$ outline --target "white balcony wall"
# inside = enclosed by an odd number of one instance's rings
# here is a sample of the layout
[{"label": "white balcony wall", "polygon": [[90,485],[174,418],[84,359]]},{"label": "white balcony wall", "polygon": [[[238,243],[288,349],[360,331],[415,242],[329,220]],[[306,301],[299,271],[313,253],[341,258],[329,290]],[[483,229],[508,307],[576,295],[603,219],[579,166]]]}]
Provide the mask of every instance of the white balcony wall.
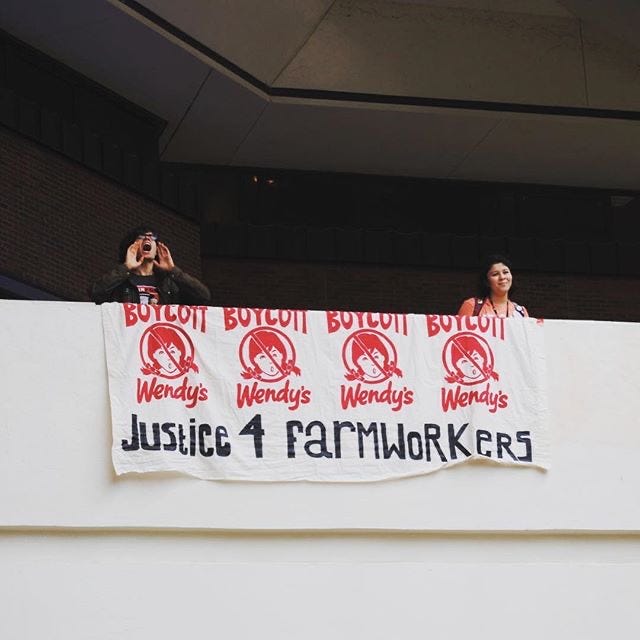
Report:
[{"label": "white balcony wall", "polygon": [[83,303],[0,301],[0,568],[0,638],[128,639],[201,638],[413,638],[500,637],[636,638],[640,629],[637,613],[640,591],[640,437],[638,401],[640,324],[545,321],[553,460],[549,471],[469,463],[422,477],[366,484],[345,484],[209,482],[171,474],[115,476],[111,465],[108,391],[99,307]]}]

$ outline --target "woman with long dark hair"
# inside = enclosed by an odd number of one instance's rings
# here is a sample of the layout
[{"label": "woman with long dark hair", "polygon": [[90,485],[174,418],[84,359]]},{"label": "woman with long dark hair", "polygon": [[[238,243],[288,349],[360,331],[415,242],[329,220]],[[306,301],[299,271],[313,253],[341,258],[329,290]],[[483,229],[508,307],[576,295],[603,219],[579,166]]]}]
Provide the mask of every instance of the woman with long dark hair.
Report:
[{"label": "woman with long dark hair", "polygon": [[528,317],[527,308],[513,301],[510,296],[513,282],[513,278],[510,260],[504,256],[495,254],[487,257],[482,266],[478,278],[478,288],[476,297],[464,300],[457,315],[468,316],[492,315],[500,317]]}]

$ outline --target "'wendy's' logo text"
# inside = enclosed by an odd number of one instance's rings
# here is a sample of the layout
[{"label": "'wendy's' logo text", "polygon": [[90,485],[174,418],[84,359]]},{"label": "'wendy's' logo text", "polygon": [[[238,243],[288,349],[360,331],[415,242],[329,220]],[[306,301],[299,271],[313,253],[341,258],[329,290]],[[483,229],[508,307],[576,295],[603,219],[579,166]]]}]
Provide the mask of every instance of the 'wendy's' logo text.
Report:
[{"label": "'wendy's' logo text", "polygon": [[[311,392],[303,386],[299,388],[294,387],[289,378],[300,375],[300,369],[296,364],[296,351],[290,338],[281,330],[268,326],[260,326],[247,332],[240,343],[238,352],[242,378],[253,383],[237,383],[237,405],[240,409],[245,405],[250,406],[255,403],[279,402],[287,405],[288,409],[295,410],[302,404],[310,403]],[[285,384],[278,388],[261,387],[260,383],[276,384],[286,379]]]},{"label": "'wendy's' logo text", "polygon": [[[396,411],[413,402],[413,391],[405,387],[398,389],[393,388],[392,376],[402,377],[402,372],[397,366],[397,352],[394,344],[384,333],[370,329],[356,331],[348,336],[343,345],[342,352],[342,361],[346,370],[345,379],[356,384],[341,385],[341,404],[343,409],[376,403],[391,405],[392,410]],[[369,388],[362,385],[376,385],[387,382],[384,388]]]},{"label": "'wendy's' logo text", "polygon": [[[452,389],[441,388],[441,398],[443,410],[455,409],[473,404],[485,404],[488,408],[490,413],[494,413],[499,409],[507,408],[508,396],[501,391],[491,392],[491,382],[500,380],[495,368],[494,355],[487,341],[481,336],[468,331],[454,334],[445,342],[442,353],[442,360],[446,373],[444,377],[445,381],[457,385]],[[466,390],[464,388],[483,384],[487,383],[481,391],[476,389]]]}]

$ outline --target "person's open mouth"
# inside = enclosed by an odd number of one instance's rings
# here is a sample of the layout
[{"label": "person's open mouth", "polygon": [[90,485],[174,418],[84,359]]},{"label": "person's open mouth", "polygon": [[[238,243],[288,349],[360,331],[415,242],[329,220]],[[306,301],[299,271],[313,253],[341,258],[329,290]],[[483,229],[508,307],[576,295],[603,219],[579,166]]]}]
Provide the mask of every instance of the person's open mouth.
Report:
[{"label": "person's open mouth", "polygon": [[145,242],[142,246],[143,251],[148,252],[151,250],[152,246],[150,242]]}]

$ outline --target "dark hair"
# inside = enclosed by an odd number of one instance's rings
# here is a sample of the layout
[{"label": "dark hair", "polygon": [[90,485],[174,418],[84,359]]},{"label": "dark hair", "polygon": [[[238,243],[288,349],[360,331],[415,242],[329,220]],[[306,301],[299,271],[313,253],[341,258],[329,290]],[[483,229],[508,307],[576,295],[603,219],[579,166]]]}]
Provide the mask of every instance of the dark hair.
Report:
[{"label": "dark hair", "polygon": [[[508,257],[498,254],[493,254],[487,256],[482,260],[479,273],[478,272],[477,291],[477,298],[484,298],[488,297],[490,293],[490,289],[487,278],[488,272],[493,265],[498,263],[502,263],[512,271],[512,262]],[[513,290],[513,284],[509,293],[511,294]]]},{"label": "dark hair", "polygon": [[126,258],[127,251],[130,245],[134,243],[138,236],[150,232],[157,236],[158,235],[153,226],[149,225],[141,225],[128,231],[122,238],[119,244],[118,251],[118,259],[119,263],[124,263]]}]

